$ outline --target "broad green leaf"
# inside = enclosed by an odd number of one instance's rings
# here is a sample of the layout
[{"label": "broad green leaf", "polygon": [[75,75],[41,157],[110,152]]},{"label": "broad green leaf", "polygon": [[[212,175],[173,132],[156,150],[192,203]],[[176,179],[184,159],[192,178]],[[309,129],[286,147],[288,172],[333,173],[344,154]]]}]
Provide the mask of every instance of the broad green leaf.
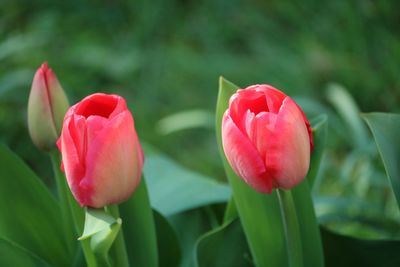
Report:
[{"label": "broad green leaf", "polygon": [[181,259],[181,252],[177,236],[174,230],[168,221],[161,214],[154,210],[153,212],[155,221],[157,237],[157,243],[159,258],[160,267],[178,267]]},{"label": "broad green leaf", "polygon": [[400,258],[399,254],[400,248],[400,240],[364,240],[338,234],[332,232],[321,227],[321,233],[324,246],[325,261],[326,267],[334,267],[338,266],[343,267],[352,267],[356,266],[371,267],[396,267],[400,266]]},{"label": "broad green leaf", "polygon": [[342,234],[349,234],[362,237],[380,239],[399,237],[400,223],[397,216],[390,217],[385,216],[385,212],[382,208],[382,205],[374,204],[354,196],[346,198],[347,197],[340,197],[314,196],[315,209],[317,210],[319,225],[329,225],[329,229],[334,230]]},{"label": "broad green leaf", "polygon": [[400,114],[376,113],[371,113],[365,114],[363,116],[371,130],[374,137],[388,177],[399,207],[400,209]]},{"label": "broad green leaf", "polygon": [[252,262],[250,251],[247,244],[245,235],[244,234],[239,219],[232,220],[225,223],[221,226],[203,235],[198,241],[196,246],[197,266],[200,267],[207,267],[211,266],[216,267],[247,267],[254,266]]},{"label": "broad green leaf", "polygon": [[320,165],[325,145],[326,139],[328,122],[327,121],[327,115],[323,114],[311,120],[312,132],[313,136],[314,148],[311,155],[310,168],[307,175],[307,179],[310,186],[312,188],[314,184]]},{"label": "broad green leaf", "polygon": [[154,267],[158,266],[158,262],[157,243],[155,225],[152,211],[150,205],[146,186],[146,182],[144,178],[142,178],[141,182],[129,200],[120,205],[121,218],[123,219],[122,227],[127,247],[127,252],[131,266],[139,266]]},{"label": "broad green leaf", "polygon": [[0,237],[10,240],[29,250],[50,264],[57,266],[70,266],[73,259],[72,252],[68,251],[66,240],[63,239],[63,231],[59,206],[55,199],[37,176],[14,154],[8,149],[0,144],[0,160],[1,164],[0,171]]},{"label": "broad green leaf", "polygon": [[230,96],[239,88],[221,77],[219,84],[219,91],[217,103],[216,118],[216,129],[220,152],[230,185],[231,185],[236,205],[241,221],[253,258],[255,265],[259,267],[270,266],[288,266],[286,249],[282,249],[286,246],[282,221],[277,196],[275,192],[270,195],[258,193],[251,188],[234,173],[226,159],[222,148],[221,125],[223,114],[228,107],[228,103]]},{"label": "broad green leaf", "polygon": [[228,201],[231,194],[230,188],[225,184],[219,183],[212,179],[184,168],[160,153],[149,147],[145,147],[146,153],[146,160],[144,168],[144,172],[147,180],[151,205],[158,211],[165,216],[169,216],[175,214],[191,209],[215,203],[219,203]]},{"label": "broad green leaf", "polygon": [[9,266],[34,267],[52,267],[42,259],[41,260],[38,256],[15,243],[4,239],[0,237],[0,265],[5,267]]},{"label": "broad green leaf", "polygon": [[303,266],[324,266],[323,250],[322,245],[319,229],[318,223],[315,212],[311,195],[311,191],[309,187],[308,181],[306,178],[303,182],[296,186],[291,190],[293,201],[295,205],[297,217],[298,218],[300,234],[302,243],[303,259]]}]

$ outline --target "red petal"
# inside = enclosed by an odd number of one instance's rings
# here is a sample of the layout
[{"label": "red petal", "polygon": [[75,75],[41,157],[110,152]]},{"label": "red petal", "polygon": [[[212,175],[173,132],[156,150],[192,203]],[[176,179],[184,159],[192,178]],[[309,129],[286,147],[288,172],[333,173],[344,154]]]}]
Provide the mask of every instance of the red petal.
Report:
[{"label": "red petal", "polygon": [[304,123],[303,116],[300,110],[293,100],[288,96],[284,101],[276,121],[276,125],[267,143],[268,144],[265,164],[266,162],[267,172],[271,173],[277,186],[285,189],[289,189],[303,180],[307,173],[309,167],[310,155],[310,143],[306,125]]},{"label": "red petal", "polygon": [[223,146],[226,157],[236,174],[240,177],[247,183],[260,192],[270,193],[272,189],[272,182],[266,175],[266,170],[264,162],[262,158],[254,146],[250,141],[247,136],[244,135],[235,124],[229,114],[229,109],[224,115],[222,125],[222,136]]},{"label": "red petal", "polygon": [[98,208],[109,204],[118,203],[129,198],[131,194],[138,184],[140,180],[143,160],[142,159],[143,155],[138,152],[141,151],[134,127],[132,115],[127,111],[116,116],[107,123],[102,130],[98,132],[96,137],[94,137],[88,147],[86,158],[87,173],[79,186],[86,187],[93,187],[90,206]]}]

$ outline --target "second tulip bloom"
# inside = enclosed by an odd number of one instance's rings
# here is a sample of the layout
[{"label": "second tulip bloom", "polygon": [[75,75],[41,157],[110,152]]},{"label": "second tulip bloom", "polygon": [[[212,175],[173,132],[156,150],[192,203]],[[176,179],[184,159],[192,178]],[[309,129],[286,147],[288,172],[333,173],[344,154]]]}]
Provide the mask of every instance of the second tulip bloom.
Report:
[{"label": "second tulip bloom", "polygon": [[237,175],[259,192],[270,193],[273,188],[289,189],[303,180],[308,171],[310,160],[310,154],[313,147],[312,133],[309,122],[300,108],[291,98],[273,87],[268,85],[255,85],[247,88],[238,90],[230,99],[229,107],[224,114],[222,124],[222,138],[224,151],[228,161]]},{"label": "second tulip bloom", "polygon": [[69,186],[74,196],[81,205],[97,208],[112,204],[117,204],[129,198],[132,193],[137,186],[140,180],[144,159],[142,149],[134,127],[133,117],[127,108],[125,100],[121,96],[97,93],[89,96],[70,108],[65,116],[61,135],[58,145],[62,154],[62,160]]}]

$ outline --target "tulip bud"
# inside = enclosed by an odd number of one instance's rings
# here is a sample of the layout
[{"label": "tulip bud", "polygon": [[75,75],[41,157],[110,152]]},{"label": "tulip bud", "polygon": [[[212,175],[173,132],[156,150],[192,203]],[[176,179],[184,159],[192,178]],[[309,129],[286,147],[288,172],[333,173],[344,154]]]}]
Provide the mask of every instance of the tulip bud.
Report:
[{"label": "tulip bud", "polygon": [[55,147],[56,141],[61,131],[63,118],[69,106],[67,98],[56,76],[50,68],[48,68],[47,63],[44,63],[37,71],[34,77],[30,93],[28,105],[28,127],[30,135],[35,145],[39,148],[48,151]]},{"label": "tulip bud", "polygon": [[313,143],[310,125],[302,110],[290,97],[269,85],[255,85],[244,89],[240,89],[230,98],[229,107],[223,115],[222,128],[222,134],[223,148],[228,161],[237,175],[259,192],[270,193],[273,188],[289,189],[302,181],[306,175],[308,171]]},{"label": "tulip bud", "polygon": [[97,93],[87,97],[69,109],[64,119],[61,136],[57,144],[62,154],[62,161],[68,184],[76,200],[83,206],[98,208],[112,204],[117,204],[128,199],[139,183],[143,166],[144,158],[142,150],[134,125],[133,117],[127,108],[125,100],[121,97],[116,95],[109,95]]}]

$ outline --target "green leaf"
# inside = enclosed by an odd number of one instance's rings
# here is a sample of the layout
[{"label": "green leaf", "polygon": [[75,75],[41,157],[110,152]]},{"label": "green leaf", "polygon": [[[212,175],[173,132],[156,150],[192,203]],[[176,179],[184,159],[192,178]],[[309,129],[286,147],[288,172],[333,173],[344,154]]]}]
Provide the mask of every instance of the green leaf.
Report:
[{"label": "green leaf", "polygon": [[175,214],[191,209],[215,203],[219,203],[228,201],[231,194],[230,188],[225,184],[219,183],[212,179],[184,168],[165,156],[150,147],[145,147],[146,155],[146,160],[144,168],[149,190],[151,206],[165,216],[169,216]]},{"label": "green leaf", "polygon": [[321,228],[321,232],[324,246],[325,262],[327,267],[337,267],[335,266],[348,267],[360,266],[367,267],[396,267],[400,266],[400,258],[399,254],[400,248],[400,240],[364,240],[338,234],[334,233],[323,228]]},{"label": "green leaf", "polygon": [[197,243],[196,247],[197,265],[200,267],[207,267],[211,266],[216,267],[223,267],[227,266],[232,267],[247,267],[254,266],[251,259],[251,255],[239,219],[237,219],[225,223],[221,226],[215,229],[214,229],[200,237]]},{"label": "green leaf", "polygon": [[24,247],[54,266],[71,266],[73,257],[68,250],[66,240],[63,239],[63,231],[59,206],[55,199],[37,176],[14,154],[8,149],[0,144],[0,160],[1,164],[0,171],[0,215],[0,236],[16,243]]},{"label": "green leaf", "polygon": [[308,181],[306,178],[303,182],[291,189],[292,196],[296,211],[297,217],[299,223],[299,227],[300,235],[302,243],[303,259],[303,266],[324,266],[323,250],[322,245],[319,229],[318,223],[315,212],[311,195],[311,191],[309,187]]},{"label": "green leaf", "polygon": [[323,153],[326,141],[327,129],[328,126],[327,117],[325,114],[323,114],[316,117],[311,120],[312,131],[314,144],[314,150],[312,151],[310,163],[310,168],[307,175],[307,179],[311,188],[313,187],[316,178],[318,173]]},{"label": "green leaf", "polygon": [[103,209],[97,209],[87,208],[86,211],[84,231],[81,237],[79,237],[79,240],[84,240],[90,238],[90,244],[92,251],[96,254],[105,255],[106,256],[116,237],[119,232],[122,222],[121,218],[115,218],[108,213]]},{"label": "green leaf", "polygon": [[181,260],[178,266],[183,267],[191,267],[195,266],[195,246],[198,238],[211,229],[211,225],[209,215],[204,209],[195,209],[170,216],[168,219],[176,233],[178,238],[181,250]]},{"label": "green leaf", "polygon": [[174,267],[179,266],[180,261],[181,257],[181,252],[178,240],[176,234],[174,230],[168,221],[161,214],[154,210],[153,212],[155,221],[157,237],[157,244],[159,257],[160,267]]},{"label": "green leaf", "polygon": [[216,122],[217,138],[219,145],[220,152],[230,185],[231,185],[236,205],[247,240],[256,266],[260,267],[267,266],[288,266],[286,249],[281,249],[286,246],[283,227],[278,200],[275,191],[270,195],[262,194],[257,192],[251,188],[234,173],[226,159],[222,148],[221,125],[223,114],[228,107],[228,103],[230,96],[239,88],[221,77],[219,84],[219,91],[217,103],[216,118]]},{"label": "green leaf", "polygon": [[0,237],[0,266],[12,266],[35,267],[52,267],[42,259],[41,260],[38,256],[15,243],[4,239]]},{"label": "green leaf", "polygon": [[225,223],[231,221],[239,216],[238,215],[238,214],[235,202],[234,203],[234,198],[232,197],[227,204],[226,207],[224,214],[223,222]]},{"label": "green leaf", "polygon": [[123,217],[123,223],[122,227],[127,247],[127,251],[131,265],[132,266],[139,266],[154,267],[158,266],[158,262],[157,243],[155,226],[153,214],[151,209],[146,186],[146,182],[143,177],[142,180],[130,199],[119,206],[122,219]]},{"label": "green leaf", "polygon": [[363,117],[366,121],[372,132],[374,137],[388,177],[399,207],[400,208],[400,114],[376,113],[363,114]]}]

